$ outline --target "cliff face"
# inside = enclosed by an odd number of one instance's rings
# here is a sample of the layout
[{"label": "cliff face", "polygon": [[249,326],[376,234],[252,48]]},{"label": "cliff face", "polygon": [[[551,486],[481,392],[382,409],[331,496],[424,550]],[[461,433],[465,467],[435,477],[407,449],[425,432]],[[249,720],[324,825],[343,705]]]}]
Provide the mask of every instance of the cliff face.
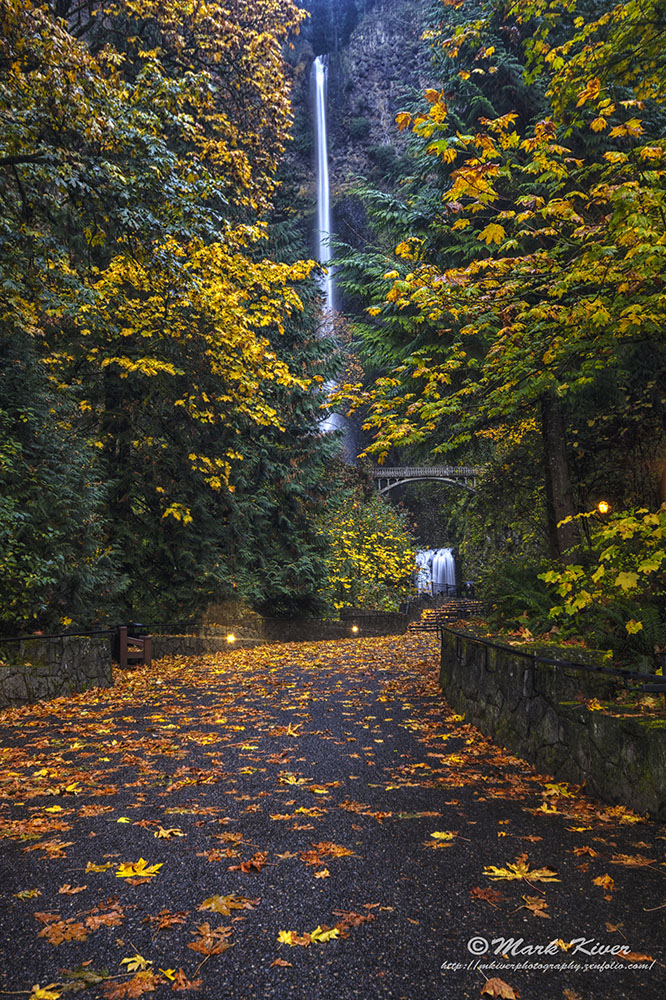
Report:
[{"label": "cliff face", "polygon": [[422,0],[377,0],[374,6],[360,18],[346,45],[329,55],[329,121],[331,177],[334,198],[342,197],[356,177],[372,176],[379,181],[402,151],[403,145],[394,120],[403,98],[411,89],[423,87],[430,59],[420,39],[424,26]]},{"label": "cliff face", "polygon": [[328,47],[329,74],[328,105],[329,155],[335,231],[345,240],[357,245],[367,236],[361,204],[348,193],[360,178],[371,178],[375,184],[390,186],[390,173],[404,153],[405,137],[399,133],[394,120],[405,95],[414,88],[421,90],[428,84],[429,53],[420,39],[424,28],[423,0],[356,0],[355,18],[348,17],[344,31],[334,32],[326,21],[326,32],[321,31],[324,15],[311,3],[313,16],[288,54],[293,70],[294,141],[289,151],[284,173],[286,182],[293,191],[292,208],[309,219],[313,231],[316,193],[313,116],[310,70],[317,51]]}]

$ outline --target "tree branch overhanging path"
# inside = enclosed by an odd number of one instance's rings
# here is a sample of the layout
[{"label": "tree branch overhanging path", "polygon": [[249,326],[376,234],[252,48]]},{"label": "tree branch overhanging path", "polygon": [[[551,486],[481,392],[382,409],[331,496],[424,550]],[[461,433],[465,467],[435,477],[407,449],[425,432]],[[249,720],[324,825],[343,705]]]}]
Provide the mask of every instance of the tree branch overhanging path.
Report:
[{"label": "tree branch overhanging path", "polygon": [[[621,808],[601,805],[537,772],[491,742],[447,708],[437,684],[438,650],[433,637],[412,636],[258,648],[202,658],[164,660],[120,677],[115,687],[3,712],[0,836],[4,836],[1,993],[52,1000],[76,991],[104,1000],[193,989],[202,998],[398,998],[427,1000],[489,996],[610,999],[661,996],[665,957],[658,930],[666,895],[663,828]],[[580,937],[630,949],[620,971],[470,971],[470,938],[516,937],[534,945],[560,939],[562,962],[571,959],[570,940]],[[649,971],[635,967],[640,955],[658,960]],[[463,963],[464,970],[440,972],[442,963]]]}]

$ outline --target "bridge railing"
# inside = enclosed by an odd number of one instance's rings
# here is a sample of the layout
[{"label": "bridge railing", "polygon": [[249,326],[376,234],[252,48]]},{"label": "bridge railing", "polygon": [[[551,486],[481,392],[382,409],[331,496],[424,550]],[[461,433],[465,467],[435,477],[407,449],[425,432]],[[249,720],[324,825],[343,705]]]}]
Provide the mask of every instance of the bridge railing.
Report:
[{"label": "bridge railing", "polygon": [[382,467],[373,469],[373,478],[378,479],[403,478],[411,476],[423,478],[427,476],[443,476],[475,478],[481,475],[483,471],[483,467],[459,466],[421,466],[419,467]]}]

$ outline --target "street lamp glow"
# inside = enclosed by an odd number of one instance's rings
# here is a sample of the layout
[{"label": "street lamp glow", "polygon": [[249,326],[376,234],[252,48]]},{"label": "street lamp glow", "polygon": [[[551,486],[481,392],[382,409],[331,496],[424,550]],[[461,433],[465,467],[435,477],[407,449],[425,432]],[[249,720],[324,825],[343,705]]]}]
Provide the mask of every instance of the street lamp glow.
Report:
[{"label": "street lamp glow", "polygon": [[226,637],[226,639],[227,643],[231,644],[235,642],[236,641],[236,637],[233,633],[229,633]]},{"label": "street lamp glow", "polygon": [[610,505],[606,500],[602,500],[598,502],[597,507],[598,512],[602,515],[607,515],[610,510]]},{"label": "street lamp glow", "polygon": [[356,625],[353,625],[351,629],[352,633],[358,633],[359,629],[360,628]]}]

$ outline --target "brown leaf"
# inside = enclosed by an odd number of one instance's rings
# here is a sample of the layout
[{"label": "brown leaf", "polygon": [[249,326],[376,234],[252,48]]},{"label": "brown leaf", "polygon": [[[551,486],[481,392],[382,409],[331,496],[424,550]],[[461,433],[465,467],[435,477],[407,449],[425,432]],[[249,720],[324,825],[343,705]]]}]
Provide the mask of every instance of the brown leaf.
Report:
[{"label": "brown leaf", "polygon": [[641,855],[632,856],[621,854],[617,854],[612,856],[610,863],[618,864],[629,867],[644,867],[655,863],[656,859],[647,858]]},{"label": "brown leaf", "polygon": [[227,940],[232,933],[232,928],[223,926],[213,929],[212,930],[208,922],[197,927],[196,931],[192,932],[195,936],[195,940],[188,943],[187,947],[204,955],[209,956],[222,953],[233,945]]},{"label": "brown leaf", "polygon": [[548,908],[548,905],[543,897],[527,896],[523,896],[525,903],[525,908],[529,910],[535,917],[550,918],[549,914],[544,911]]},{"label": "brown leaf", "polygon": [[226,916],[230,915],[233,910],[240,910],[247,909],[251,910],[261,902],[261,898],[251,899],[234,894],[231,894],[223,897],[219,895],[212,896],[203,901],[198,908],[199,911],[208,910],[219,913]]},{"label": "brown leaf", "polygon": [[151,971],[138,972],[131,980],[120,983],[106,982],[102,988],[105,997],[109,1000],[124,1000],[124,998],[135,998],[149,992],[154,992],[162,980]]},{"label": "brown leaf", "polygon": [[474,898],[482,900],[496,907],[498,903],[506,899],[507,897],[499,891],[491,888],[482,888],[477,886],[472,889],[469,894]]},{"label": "brown leaf", "polygon": [[270,967],[278,966],[281,967],[293,967],[293,964],[285,960],[280,958],[276,958],[271,964],[270,962]]},{"label": "brown leaf", "polygon": [[103,926],[110,927],[119,926],[122,922],[124,918],[124,913],[122,908],[116,904],[108,912],[93,912],[93,914],[87,917],[85,922],[87,927],[91,930],[96,930]]},{"label": "brown leaf", "polygon": [[267,853],[257,851],[252,858],[242,862],[238,865],[229,866],[227,870],[234,871],[241,871],[245,873],[249,873],[253,871],[260,872],[267,863]]},{"label": "brown leaf", "polygon": [[185,923],[189,911],[183,911],[171,912],[164,908],[155,915],[143,918],[142,923],[149,923],[154,930],[155,935],[161,931],[169,930],[174,926]]},{"label": "brown leaf", "polygon": [[59,888],[58,893],[61,894],[73,895],[81,892],[86,890],[87,886],[74,887],[70,884],[65,884]]},{"label": "brown leaf", "polygon": [[199,989],[203,983],[203,979],[197,979],[192,981],[188,980],[182,968],[180,968],[173,979],[172,991],[177,991]]},{"label": "brown leaf", "polygon": [[316,844],[312,844],[313,848],[321,855],[334,857],[353,856],[354,852],[349,849],[331,842],[321,842]]},{"label": "brown leaf", "polygon": [[66,941],[84,941],[88,938],[86,928],[82,923],[74,921],[71,917],[63,920],[61,919],[48,923],[38,934],[39,937],[46,937],[50,943],[57,946]]},{"label": "brown leaf", "polygon": [[494,997],[504,998],[504,1000],[517,1000],[521,995],[505,982],[498,978],[492,978],[487,981],[481,990],[481,995],[487,995]]}]

